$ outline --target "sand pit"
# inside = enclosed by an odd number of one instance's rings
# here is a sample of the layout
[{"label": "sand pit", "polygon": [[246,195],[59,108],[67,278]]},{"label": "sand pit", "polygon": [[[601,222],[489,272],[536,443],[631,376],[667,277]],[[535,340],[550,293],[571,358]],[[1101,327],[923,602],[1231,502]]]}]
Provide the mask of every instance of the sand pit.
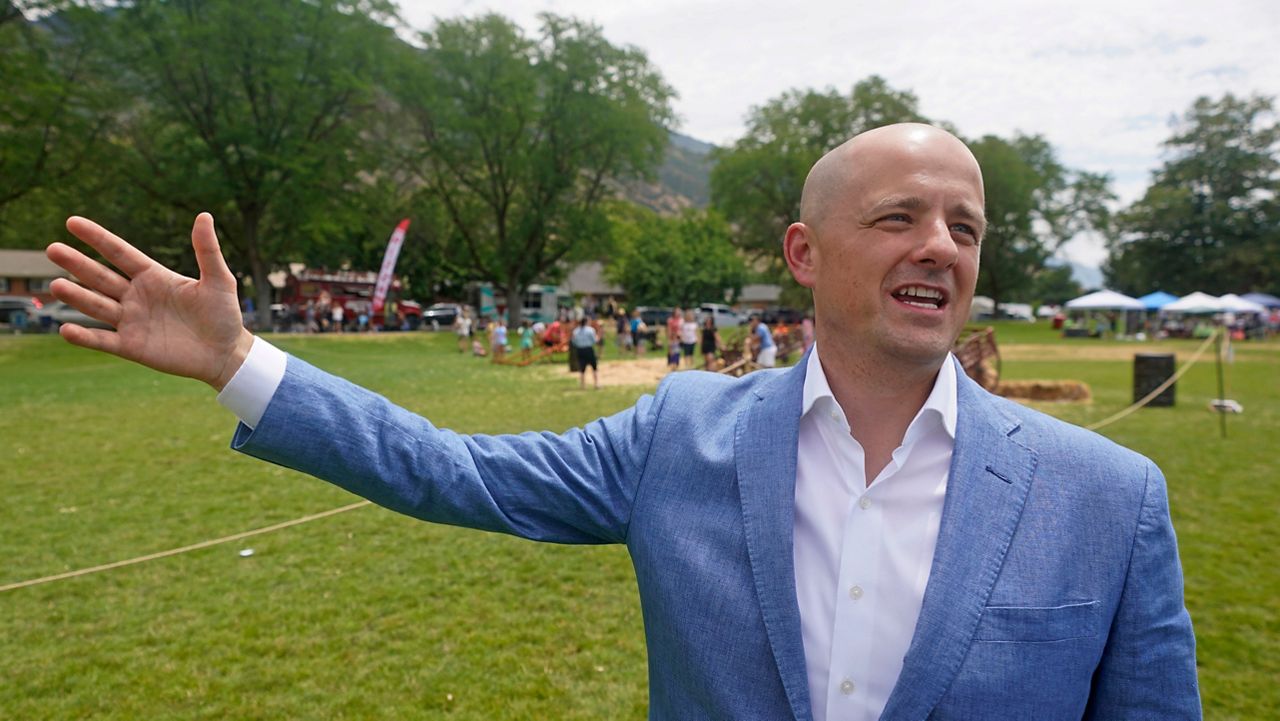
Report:
[{"label": "sand pit", "polygon": [[[665,358],[653,357],[636,360],[607,360],[599,362],[599,383],[601,387],[611,386],[640,386],[654,389],[668,372]],[[567,363],[561,362],[554,365],[539,365],[537,369],[547,377],[558,377],[571,376],[576,379],[577,374],[569,374]],[[590,370],[587,371],[587,384],[591,383]]]},{"label": "sand pit", "polygon": [[1071,380],[1022,380],[1018,381],[1000,381],[996,393],[1003,397],[1018,400],[1057,402],[1091,402],[1091,390],[1087,384]]}]

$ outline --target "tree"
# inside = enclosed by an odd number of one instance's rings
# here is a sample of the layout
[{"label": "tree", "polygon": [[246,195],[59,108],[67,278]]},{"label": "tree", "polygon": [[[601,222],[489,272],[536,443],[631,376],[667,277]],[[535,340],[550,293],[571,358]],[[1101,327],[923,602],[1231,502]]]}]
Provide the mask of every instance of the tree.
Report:
[{"label": "tree", "polygon": [[608,280],[624,287],[633,305],[691,306],[708,301],[721,301],[727,293],[737,295],[746,279],[745,264],[733,245],[731,228],[716,211],[687,211],[676,217],[664,217],[634,205],[626,214],[615,218],[613,228],[616,251],[606,268]]},{"label": "tree", "polygon": [[0,77],[4,77],[4,92],[0,93],[0,211],[36,191],[62,183],[79,170],[94,150],[111,121],[110,95],[103,86],[105,71],[92,22],[97,13],[73,7],[45,17],[39,24],[28,21],[19,5],[6,1],[0,3]]},{"label": "tree", "polygon": [[998,310],[1000,302],[1032,291],[1050,256],[1062,244],[1082,230],[1103,226],[1107,221],[1106,203],[1113,198],[1107,177],[1068,170],[1056,158],[1051,145],[1041,137],[1017,135],[1011,142],[991,135],[969,144],[983,171],[988,227],[981,244],[981,264],[977,292],[992,298]]},{"label": "tree", "polygon": [[151,199],[188,214],[209,209],[217,215],[224,248],[240,267],[248,267],[260,308],[271,303],[267,273],[290,255],[304,250],[313,239],[299,231],[308,221],[338,211],[359,182],[357,172],[373,165],[361,133],[374,110],[380,78],[399,44],[392,30],[380,23],[394,20],[392,6],[382,0],[267,0],[250,4],[225,0],[132,1],[110,14],[121,83],[139,100],[127,113],[118,142],[125,153],[123,173]]},{"label": "tree", "polygon": [[1175,125],[1173,134],[1164,144],[1169,159],[1153,175],[1153,182],[1142,198],[1124,210],[1117,222],[1121,232],[1112,242],[1105,272],[1110,284],[1129,293],[1142,293],[1158,288],[1181,295],[1196,290],[1218,293],[1246,290],[1273,290],[1280,285],[1280,161],[1277,151],[1280,130],[1270,97],[1238,98],[1228,93],[1217,102],[1201,96]]},{"label": "tree", "polygon": [[507,18],[492,14],[472,19],[443,20],[421,38],[425,48],[407,68],[398,99],[417,122],[417,174],[444,211],[449,223],[441,241],[454,263],[474,279],[492,281],[507,294],[510,324],[519,324],[525,287],[555,274],[560,260],[609,231],[604,202],[611,197],[614,179],[650,174],[666,147],[672,91],[639,50],[610,45],[596,25],[544,14],[539,37],[531,38]]},{"label": "tree", "polygon": [[1083,291],[1080,285],[1074,278],[1072,268],[1068,265],[1047,265],[1034,275],[1031,286],[1029,298],[1038,304],[1061,305],[1067,301],[1080,296]]},{"label": "tree", "polygon": [[872,76],[856,84],[847,96],[831,88],[824,90],[790,90],[749,112],[746,134],[729,147],[713,151],[714,166],[710,176],[712,204],[734,226],[736,243],[754,260],[766,261],[774,270],[782,271],[781,242],[787,226],[799,219],[801,194],[809,168],[824,154],[854,135],[881,126],[901,122],[928,122],[919,112],[917,99],[911,92],[894,90],[879,76]]}]

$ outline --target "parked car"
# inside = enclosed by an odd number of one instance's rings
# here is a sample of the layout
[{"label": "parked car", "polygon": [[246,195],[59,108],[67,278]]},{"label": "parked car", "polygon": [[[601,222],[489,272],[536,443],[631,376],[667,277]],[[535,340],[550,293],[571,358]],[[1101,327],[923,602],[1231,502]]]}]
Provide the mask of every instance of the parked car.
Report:
[{"label": "parked car", "polygon": [[0,331],[13,332],[38,332],[41,328],[39,321],[39,314],[42,304],[35,298],[23,296],[0,296]]},{"label": "parked car", "polygon": [[717,328],[728,328],[741,326],[744,322],[743,318],[727,305],[712,303],[704,303],[699,306],[696,315],[698,324],[702,326],[709,314],[713,318]]},{"label": "parked car", "polygon": [[[428,307],[422,314],[422,326],[429,328],[449,329],[454,323],[463,310],[464,306],[454,303],[435,303]],[[476,317],[473,311],[470,316]]]},{"label": "parked car", "polygon": [[113,326],[85,314],[71,306],[61,301],[53,301],[44,305],[39,314],[41,325],[55,332],[61,324],[72,323],[88,328],[113,329]]},{"label": "parked car", "polygon": [[782,323],[792,325],[800,323],[804,317],[804,311],[787,307],[774,306],[763,309],[760,313],[762,322],[771,325]]},{"label": "parked car", "polygon": [[640,312],[641,320],[648,326],[653,329],[665,327],[666,322],[670,317],[673,309],[669,307],[638,306],[635,310]]}]

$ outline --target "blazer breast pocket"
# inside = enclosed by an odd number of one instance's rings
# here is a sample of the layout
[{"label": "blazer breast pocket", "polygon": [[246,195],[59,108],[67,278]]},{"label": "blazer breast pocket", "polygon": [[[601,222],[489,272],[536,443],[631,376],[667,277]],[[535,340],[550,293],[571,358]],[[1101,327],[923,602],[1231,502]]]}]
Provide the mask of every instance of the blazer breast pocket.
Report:
[{"label": "blazer breast pocket", "polygon": [[1003,606],[989,606],[984,609],[975,637],[977,643],[1047,643],[1094,637],[1098,634],[1098,602],[1086,601],[1047,607]]}]

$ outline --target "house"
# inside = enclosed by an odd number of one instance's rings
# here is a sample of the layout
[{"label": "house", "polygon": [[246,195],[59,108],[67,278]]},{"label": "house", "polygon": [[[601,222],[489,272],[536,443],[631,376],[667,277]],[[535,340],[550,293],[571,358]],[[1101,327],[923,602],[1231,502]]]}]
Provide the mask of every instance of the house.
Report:
[{"label": "house", "polygon": [[54,278],[71,276],[68,272],[48,260],[43,250],[26,250],[0,249],[0,295],[34,296],[42,302],[54,300],[50,290],[50,283]]}]

